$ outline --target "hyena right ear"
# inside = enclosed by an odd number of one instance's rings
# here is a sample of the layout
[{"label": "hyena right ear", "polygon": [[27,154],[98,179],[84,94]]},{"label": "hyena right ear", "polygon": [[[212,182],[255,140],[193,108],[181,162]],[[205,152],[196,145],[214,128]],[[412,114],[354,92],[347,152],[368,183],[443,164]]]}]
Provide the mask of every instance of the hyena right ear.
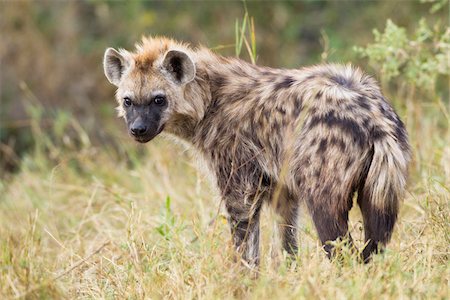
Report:
[{"label": "hyena right ear", "polygon": [[191,81],[195,78],[196,69],[194,63],[187,53],[177,50],[169,50],[165,55],[162,64],[163,67],[169,75],[172,80],[178,84],[185,84]]},{"label": "hyena right ear", "polygon": [[129,65],[128,59],[119,52],[113,48],[109,48],[105,51],[103,63],[104,71],[105,75],[110,82],[118,87],[121,78],[125,70]]}]

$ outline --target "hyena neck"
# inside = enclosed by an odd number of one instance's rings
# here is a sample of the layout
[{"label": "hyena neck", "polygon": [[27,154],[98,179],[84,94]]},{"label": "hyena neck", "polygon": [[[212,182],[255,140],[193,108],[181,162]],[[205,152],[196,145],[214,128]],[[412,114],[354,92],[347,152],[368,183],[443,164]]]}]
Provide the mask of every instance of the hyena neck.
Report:
[{"label": "hyena neck", "polygon": [[184,95],[184,99],[181,112],[177,112],[172,115],[170,122],[166,127],[165,131],[186,142],[193,144],[196,130],[198,126],[204,119],[211,102],[211,96],[209,79],[203,61],[198,61],[196,65],[196,78],[185,86]]},{"label": "hyena neck", "polygon": [[[186,102],[191,106],[187,113],[181,114],[177,114],[172,117],[171,125],[166,130],[177,137],[193,145],[200,150],[205,150],[207,144],[215,144],[211,141],[206,143],[206,140],[213,137],[204,133],[211,127],[214,118],[225,113],[232,103],[238,98],[247,102],[253,100],[248,97],[242,97],[250,85],[255,82],[255,76],[257,76],[261,68],[238,59],[219,56],[207,49],[201,49],[193,53],[196,64],[196,79],[186,85],[184,97]],[[221,119],[226,122],[226,117]]]},{"label": "hyena neck", "polygon": [[[230,120],[231,110],[235,109],[240,110],[245,105],[252,105],[249,103],[256,100],[251,97],[242,97],[249,92],[248,89],[256,82],[258,74],[261,72],[261,68],[236,58],[229,58],[217,55],[210,51],[201,49],[198,53],[197,68],[201,82],[206,82],[206,85],[201,85],[197,83],[202,89],[202,93],[209,96],[203,98],[201,110],[202,110],[202,118],[198,119],[192,136],[190,142],[200,150],[209,152],[211,147],[218,147],[218,139],[222,139],[221,134],[222,130],[230,126],[232,122],[236,123],[235,120]],[[215,129],[217,134],[211,134]]]}]

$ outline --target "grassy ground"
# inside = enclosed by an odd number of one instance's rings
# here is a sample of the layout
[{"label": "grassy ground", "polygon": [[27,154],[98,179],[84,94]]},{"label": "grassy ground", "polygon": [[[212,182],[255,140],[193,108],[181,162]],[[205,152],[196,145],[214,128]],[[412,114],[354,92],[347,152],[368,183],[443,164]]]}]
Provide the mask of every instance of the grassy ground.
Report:
[{"label": "grassy ground", "polygon": [[[86,133],[81,125],[66,112],[60,112],[51,117],[51,127],[41,127],[43,114],[33,93],[20,84],[26,95],[12,99],[30,99],[25,105],[30,113],[33,149],[19,159],[10,149],[0,149],[20,167],[14,174],[0,174],[0,299],[26,298],[31,299],[90,298],[127,299],[232,299],[449,299],[450,256],[450,122],[448,101],[435,100],[433,93],[418,94],[414,88],[390,85],[384,87],[407,125],[414,156],[408,190],[392,240],[384,254],[375,256],[371,264],[361,265],[343,251],[343,262],[330,262],[325,256],[319,244],[316,232],[306,211],[302,211],[299,256],[290,262],[281,251],[273,213],[268,209],[264,209],[262,221],[262,253],[261,266],[256,275],[235,261],[228,226],[222,211],[220,201],[204,176],[197,171],[191,155],[182,148],[160,137],[146,146],[139,146],[125,136],[122,122],[111,116],[112,107],[106,114],[97,107],[96,117],[118,123],[109,127],[106,134],[113,142],[102,144],[102,140]],[[402,30],[396,31],[386,43],[382,54],[374,57],[386,64],[413,65],[414,77],[420,78],[437,74],[441,68],[423,58],[438,57],[439,49],[448,57],[448,43],[428,37],[429,32],[422,29],[417,40],[400,45],[399,57],[389,55]],[[246,10],[245,18],[236,24],[236,54],[247,51],[252,62],[256,57],[254,25]],[[66,88],[66,72],[79,65],[79,56],[68,60],[64,54],[59,70],[51,82],[62,86],[61,91],[73,93],[73,89]],[[351,234],[361,249],[363,236],[361,217],[356,206],[351,213]],[[41,57],[50,57],[39,32],[39,47],[31,47]],[[326,60],[333,52],[328,53],[328,37],[325,33],[322,59]],[[26,74],[41,74],[29,71],[31,63],[12,64],[16,71],[22,64]],[[62,14],[64,18],[75,24],[79,21],[76,14]],[[440,88],[439,95],[448,95],[448,79]],[[21,7],[17,14],[29,18],[31,10]],[[71,41],[64,49],[76,41],[72,34],[58,34],[55,40],[67,35]],[[54,69],[54,64],[45,64],[35,71]],[[25,45],[29,45],[30,34],[23,34]],[[67,94],[52,94],[59,102]],[[44,72],[46,80],[40,87],[48,86],[48,72]],[[98,57],[94,55],[91,59],[97,68]],[[102,25],[109,32],[121,32]],[[36,29],[34,23],[30,23],[31,33]],[[95,76],[84,82],[95,82]],[[383,70],[379,65],[375,65],[374,70]],[[133,23],[126,24],[127,33]],[[77,92],[83,84],[77,82]],[[399,77],[405,77],[403,68]]]},{"label": "grassy ground", "polygon": [[[262,262],[257,278],[243,267],[234,262],[228,227],[219,206],[220,202],[209,187],[208,180],[198,173],[188,152],[161,137],[144,146],[138,146],[123,134],[117,132],[114,138],[120,146],[92,146],[82,131],[78,129],[77,144],[68,137],[53,140],[35,126],[36,149],[22,159],[19,172],[0,181],[0,298],[115,298],[119,299],[166,298],[176,299],[201,298],[299,299],[303,298],[334,299],[416,298],[444,299],[449,297],[450,185],[448,132],[439,130],[431,118],[416,128],[409,122],[415,158],[407,196],[402,206],[400,220],[386,254],[375,256],[373,263],[362,265],[349,257],[340,263],[329,261],[321,251],[316,234],[307,213],[303,213],[301,224],[301,246],[298,258],[289,264],[280,248],[272,211],[266,208],[262,222]],[[362,243],[361,218],[356,207],[351,214],[352,236]]]}]

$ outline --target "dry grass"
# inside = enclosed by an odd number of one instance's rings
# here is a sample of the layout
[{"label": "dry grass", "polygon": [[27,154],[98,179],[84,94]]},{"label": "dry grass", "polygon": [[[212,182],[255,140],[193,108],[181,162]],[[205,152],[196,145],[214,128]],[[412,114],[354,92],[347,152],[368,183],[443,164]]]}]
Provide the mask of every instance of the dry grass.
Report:
[{"label": "dry grass", "polygon": [[[89,97],[102,98],[110,91],[97,85],[100,81],[106,83],[101,72],[83,72],[83,82],[68,80],[66,75],[80,73],[86,58],[79,53],[65,50],[75,50],[80,37],[67,34],[59,34],[56,39],[63,39],[57,56],[52,50],[53,44],[41,39],[41,33],[30,17],[31,8],[24,2],[19,7],[5,6],[5,15],[24,22],[22,35],[12,35],[4,41],[8,55],[4,61],[14,62],[17,54],[21,53],[18,63],[5,64],[5,74],[12,74],[21,79],[45,78],[45,84],[39,84],[39,94],[36,98],[26,86],[23,99],[30,99],[28,104],[35,149],[20,159],[20,171],[0,180],[0,299],[26,298],[31,299],[89,298],[142,299],[214,299],[218,298],[259,299],[448,299],[450,270],[450,141],[448,101],[424,103],[427,97],[398,95],[388,98],[409,100],[396,103],[406,121],[414,152],[409,188],[394,235],[385,254],[375,256],[371,264],[361,265],[343,251],[342,262],[330,262],[321,250],[316,233],[307,212],[302,213],[299,256],[290,262],[280,250],[273,213],[265,209],[262,221],[262,261],[257,276],[235,261],[228,227],[219,207],[220,203],[204,177],[196,171],[189,153],[160,137],[144,147],[136,145],[115,124],[108,132],[120,146],[99,146],[101,141],[91,144],[81,125],[66,113],[55,116],[53,127],[40,128],[38,119],[42,116],[37,97],[59,101],[65,99],[91,111]],[[256,59],[256,46],[253,20],[245,9],[244,19],[236,24],[236,54],[247,51],[253,63]],[[352,234],[358,244],[362,245],[361,217],[356,206],[351,213]],[[79,16],[69,10],[66,14],[59,14],[66,24],[79,22]],[[98,53],[87,56],[89,66],[98,66]],[[332,54],[325,35],[323,61]],[[35,55],[23,55],[27,49],[39,54],[40,60],[34,60]],[[129,32],[129,23],[124,23],[124,32]],[[111,122],[121,123],[111,116]],[[11,157],[19,160],[12,152]]]},{"label": "dry grass", "polygon": [[[122,144],[118,151],[108,147],[96,147],[85,142],[85,146],[43,145],[38,142],[34,152],[23,158],[20,171],[0,184],[0,298],[157,298],[204,298],[300,299],[304,298],[334,299],[411,298],[446,299],[449,295],[449,224],[450,177],[448,172],[450,149],[446,137],[431,131],[434,127],[425,125],[413,135],[413,143],[428,130],[432,137],[420,146],[415,155],[421,158],[420,166],[414,166],[408,195],[402,207],[400,220],[386,254],[375,256],[373,263],[362,265],[346,255],[341,263],[328,261],[318,246],[316,233],[306,212],[302,218],[300,254],[295,261],[289,262],[280,251],[272,212],[265,210],[262,222],[263,239],[262,246],[263,258],[257,278],[234,260],[227,224],[219,209],[219,202],[203,177],[196,170],[189,155],[162,137],[143,147],[120,135],[115,138]],[[351,215],[353,235],[361,243],[361,217],[355,208]],[[426,155],[421,152],[431,148]]]}]

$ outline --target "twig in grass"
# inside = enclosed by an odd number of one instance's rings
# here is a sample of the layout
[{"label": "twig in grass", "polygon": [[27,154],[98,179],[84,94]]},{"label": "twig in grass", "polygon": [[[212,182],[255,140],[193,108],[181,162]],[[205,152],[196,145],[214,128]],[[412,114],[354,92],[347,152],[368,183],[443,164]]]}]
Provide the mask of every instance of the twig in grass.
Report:
[{"label": "twig in grass", "polygon": [[88,260],[93,256],[100,252],[103,248],[110,244],[110,241],[106,241],[98,248],[93,252],[86,257],[82,259],[73,265],[68,269],[64,271],[60,274],[53,278],[53,281],[55,281],[59,279],[72,271]]},{"label": "twig in grass", "polygon": [[103,250],[103,248],[110,244],[110,240],[103,243],[103,244],[90,254],[84,258],[80,260],[74,264],[69,268],[63,271],[63,272],[49,280],[45,282],[35,286],[29,289],[23,293],[15,297],[15,299],[22,298],[35,291],[52,283],[53,282],[58,280],[66,275],[80,266],[92,257],[97,254],[101,251]]}]

